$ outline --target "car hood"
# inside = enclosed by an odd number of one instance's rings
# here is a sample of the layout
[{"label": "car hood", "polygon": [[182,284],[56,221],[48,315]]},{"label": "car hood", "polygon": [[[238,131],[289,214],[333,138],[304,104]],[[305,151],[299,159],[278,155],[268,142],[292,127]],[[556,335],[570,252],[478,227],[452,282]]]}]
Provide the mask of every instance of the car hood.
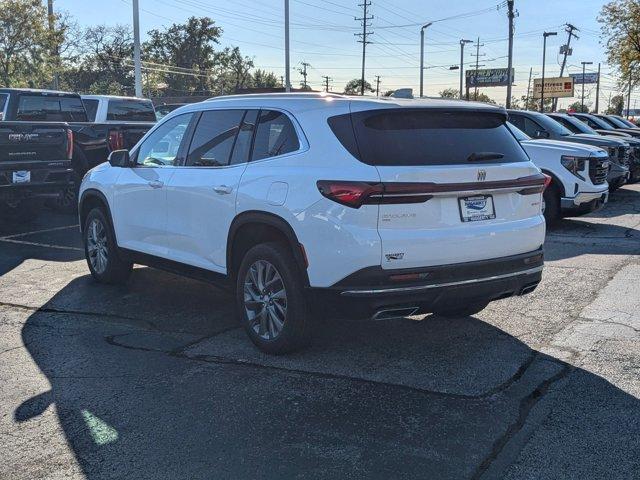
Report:
[{"label": "car hood", "polygon": [[607,147],[617,147],[624,146],[627,140],[623,138],[613,138],[609,136],[586,134],[575,134],[567,138],[567,141],[590,145],[600,146]]},{"label": "car hood", "polygon": [[602,153],[603,149],[590,145],[571,142],[545,139],[532,139],[520,142],[524,149],[528,153],[540,150],[555,150],[561,155],[589,156],[592,154]]}]

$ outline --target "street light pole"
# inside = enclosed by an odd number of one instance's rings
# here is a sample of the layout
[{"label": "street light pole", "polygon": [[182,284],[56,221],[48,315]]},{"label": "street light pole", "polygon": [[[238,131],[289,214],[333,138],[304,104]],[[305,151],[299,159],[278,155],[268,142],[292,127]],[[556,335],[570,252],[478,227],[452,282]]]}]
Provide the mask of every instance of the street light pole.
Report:
[{"label": "street light pole", "polygon": [[585,61],[581,62],[583,68],[582,77],[582,84],[581,105],[581,113],[584,113],[584,102],[585,82],[585,71],[586,65],[591,65],[594,63],[592,62],[583,62]]},{"label": "street light pole", "polygon": [[460,77],[459,94],[459,98],[462,99],[463,97],[463,88],[464,66],[464,48],[465,44],[472,43],[472,40],[462,39],[460,41],[461,52],[460,55]]},{"label": "street light pole", "polygon": [[422,26],[420,30],[420,89],[420,98],[422,98],[424,93],[424,43],[425,29],[432,25],[432,23],[429,23]]},{"label": "street light pole", "polygon": [[544,113],[544,91],[545,73],[546,51],[546,43],[547,37],[557,35],[557,32],[543,32],[543,55],[542,74],[541,93],[540,108],[540,112]]}]

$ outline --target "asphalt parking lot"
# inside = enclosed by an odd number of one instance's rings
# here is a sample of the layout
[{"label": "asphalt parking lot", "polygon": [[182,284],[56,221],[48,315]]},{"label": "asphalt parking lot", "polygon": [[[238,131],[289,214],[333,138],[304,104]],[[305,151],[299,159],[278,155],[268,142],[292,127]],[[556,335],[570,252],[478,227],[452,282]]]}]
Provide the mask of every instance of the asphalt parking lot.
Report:
[{"label": "asphalt parking lot", "polygon": [[126,287],[106,287],[92,282],[84,260],[75,217],[48,213],[32,224],[0,228],[0,479],[135,478],[234,479],[238,478],[627,479],[640,478],[640,185],[616,191],[606,209],[579,219],[569,219],[548,234],[546,248],[547,263],[542,284],[532,295],[495,302],[475,317],[446,320],[433,316],[372,323],[327,319],[318,326],[313,347],[293,355],[272,358],[256,351],[236,324],[230,296],[206,284],[147,268],[137,268]]}]

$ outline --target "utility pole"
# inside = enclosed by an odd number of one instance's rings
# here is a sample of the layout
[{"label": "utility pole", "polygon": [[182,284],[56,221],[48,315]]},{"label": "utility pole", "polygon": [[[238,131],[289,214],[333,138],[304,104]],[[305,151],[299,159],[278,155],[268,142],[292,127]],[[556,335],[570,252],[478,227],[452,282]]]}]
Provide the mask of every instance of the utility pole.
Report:
[{"label": "utility pole", "polygon": [[375,17],[368,15],[368,8],[371,4],[371,1],[365,0],[362,2],[364,3],[357,5],[363,8],[363,18],[355,18],[356,21],[360,21],[363,29],[362,33],[356,33],[353,35],[360,37],[357,43],[362,43],[362,60],[361,83],[361,95],[364,95],[365,89],[365,70],[366,48],[367,43],[368,44],[372,42],[368,41],[368,36],[373,34],[375,32],[368,32],[366,29],[372,25],[368,22]]},{"label": "utility pole", "polygon": [[376,97],[379,97],[380,78],[380,75],[376,75]]},{"label": "utility pole", "polygon": [[307,77],[308,75],[307,71],[307,67],[311,66],[310,64],[304,61],[302,63],[301,61],[302,68],[297,71],[302,74],[303,78],[302,86],[304,90],[308,89]]},{"label": "utility pole", "polygon": [[598,72],[597,77],[596,92],[595,109],[595,113],[598,114],[599,112],[599,105],[600,85],[600,77],[601,65],[602,64],[598,63]]},{"label": "utility pole", "polygon": [[323,80],[324,78],[325,88],[325,92],[329,93],[329,82],[333,79],[328,76],[322,76]]},{"label": "utility pole", "polygon": [[507,0],[509,27],[508,59],[507,93],[506,104],[506,108],[511,108],[512,86],[513,80],[512,76],[513,60],[513,48],[514,26],[514,0]]},{"label": "utility pole", "polygon": [[280,82],[283,87],[285,86],[284,82],[284,78],[285,77],[281,76],[280,77],[281,82]]},{"label": "utility pole", "polygon": [[420,95],[419,95],[421,99],[423,97],[424,87],[424,43],[425,29],[432,25],[431,21],[430,23],[423,25],[420,30]]},{"label": "utility pole", "polygon": [[460,79],[459,92],[459,96],[462,101],[463,98],[463,89],[464,67],[464,49],[465,45],[469,43],[474,43],[470,40],[462,39],[460,41],[460,46],[461,50],[460,55]]},{"label": "utility pole", "polygon": [[581,113],[584,113],[584,100],[585,80],[585,73],[586,65],[591,65],[594,63],[592,62],[583,62],[585,61],[581,62],[583,68],[582,77],[582,84],[581,105]]},{"label": "utility pole", "polygon": [[[612,92],[610,91],[609,97],[608,100],[608,106],[607,110],[610,111],[611,107]],[[606,111],[605,113],[607,113]]]},{"label": "utility pole", "polygon": [[543,55],[542,74],[541,91],[540,108],[540,112],[544,113],[544,90],[545,74],[546,52],[546,45],[547,37],[552,36],[556,36],[558,32],[546,32],[546,30],[543,34]]},{"label": "utility pole", "polygon": [[287,92],[291,92],[290,69],[290,53],[289,30],[289,0],[284,0],[285,31],[285,78],[286,76],[285,91]]},{"label": "utility pole", "polygon": [[627,109],[627,119],[630,119],[630,104],[632,88],[632,80],[631,65],[629,65],[629,84],[628,88]]},{"label": "utility pole", "polygon": [[531,66],[529,77],[527,91],[525,107],[525,108],[523,109],[528,110],[528,107],[530,99],[530,94],[532,75],[532,68]]},{"label": "utility pole", "polygon": [[[565,30],[568,35],[568,39],[566,45],[561,46],[560,52],[563,56],[563,60],[561,65],[560,76],[561,78],[564,74],[564,72],[566,65],[568,56],[572,55],[572,50],[570,47],[571,41],[574,36],[577,40],[579,37],[573,31],[580,31],[579,29],[571,24],[567,23],[565,26]],[[552,108],[553,111],[556,111],[558,99],[554,97]]]},{"label": "utility pole", "polygon": [[[52,54],[53,54],[55,65],[53,83],[53,89],[58,91],[59,87],[59,74],[58,70],[59,64],[59,51],[57,43],[53,48]],[[54,34],[55,26],[55,21],[53,4],[53,0],[48,0],[48,26],[50,33]]]},{"label": "utility pole", "polygon": [[481,46],[485,46],[480,44],[480,37],[478,37],[476,45],[475,44],[476,50],[476,54],[474,55],[476,58],[475,75],[474,80],[475,78],[474,99],[475,100],[477,100],[478,96],[478,79],[479,63],[479,59],[481,56],[485,56],[487,54],[480,54],[479,51]]},{"label": "utility pole", "polygon": [[143,97],[142,82],[141,57],[140,35],[139,20],[139,0],[133,0],[133,18],[134,40],[134,60],[135,82],[135,97]]}]

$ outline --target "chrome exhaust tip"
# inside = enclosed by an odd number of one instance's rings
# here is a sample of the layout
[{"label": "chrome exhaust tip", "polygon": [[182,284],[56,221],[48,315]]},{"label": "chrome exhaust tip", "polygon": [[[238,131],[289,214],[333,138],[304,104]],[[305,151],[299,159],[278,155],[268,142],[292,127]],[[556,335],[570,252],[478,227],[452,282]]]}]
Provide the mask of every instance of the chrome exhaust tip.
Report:
[{"label": "chrome exhaust tip", "polygon": [[414,315],[419,311],[419,307],[405,307],[403,308],[398,308],[384,309],[380,310],[373,314],[371,320],[375,321],[379,321],[393,319],[402,318]]},{"label": "chrome exhaust tip", "polygon": [[535,284],[528,285],[522,288],[522,289],[519,294],[520,296],[525,295],[532,292],[537,288],[538,284],[539,283],[535,283]]}]

